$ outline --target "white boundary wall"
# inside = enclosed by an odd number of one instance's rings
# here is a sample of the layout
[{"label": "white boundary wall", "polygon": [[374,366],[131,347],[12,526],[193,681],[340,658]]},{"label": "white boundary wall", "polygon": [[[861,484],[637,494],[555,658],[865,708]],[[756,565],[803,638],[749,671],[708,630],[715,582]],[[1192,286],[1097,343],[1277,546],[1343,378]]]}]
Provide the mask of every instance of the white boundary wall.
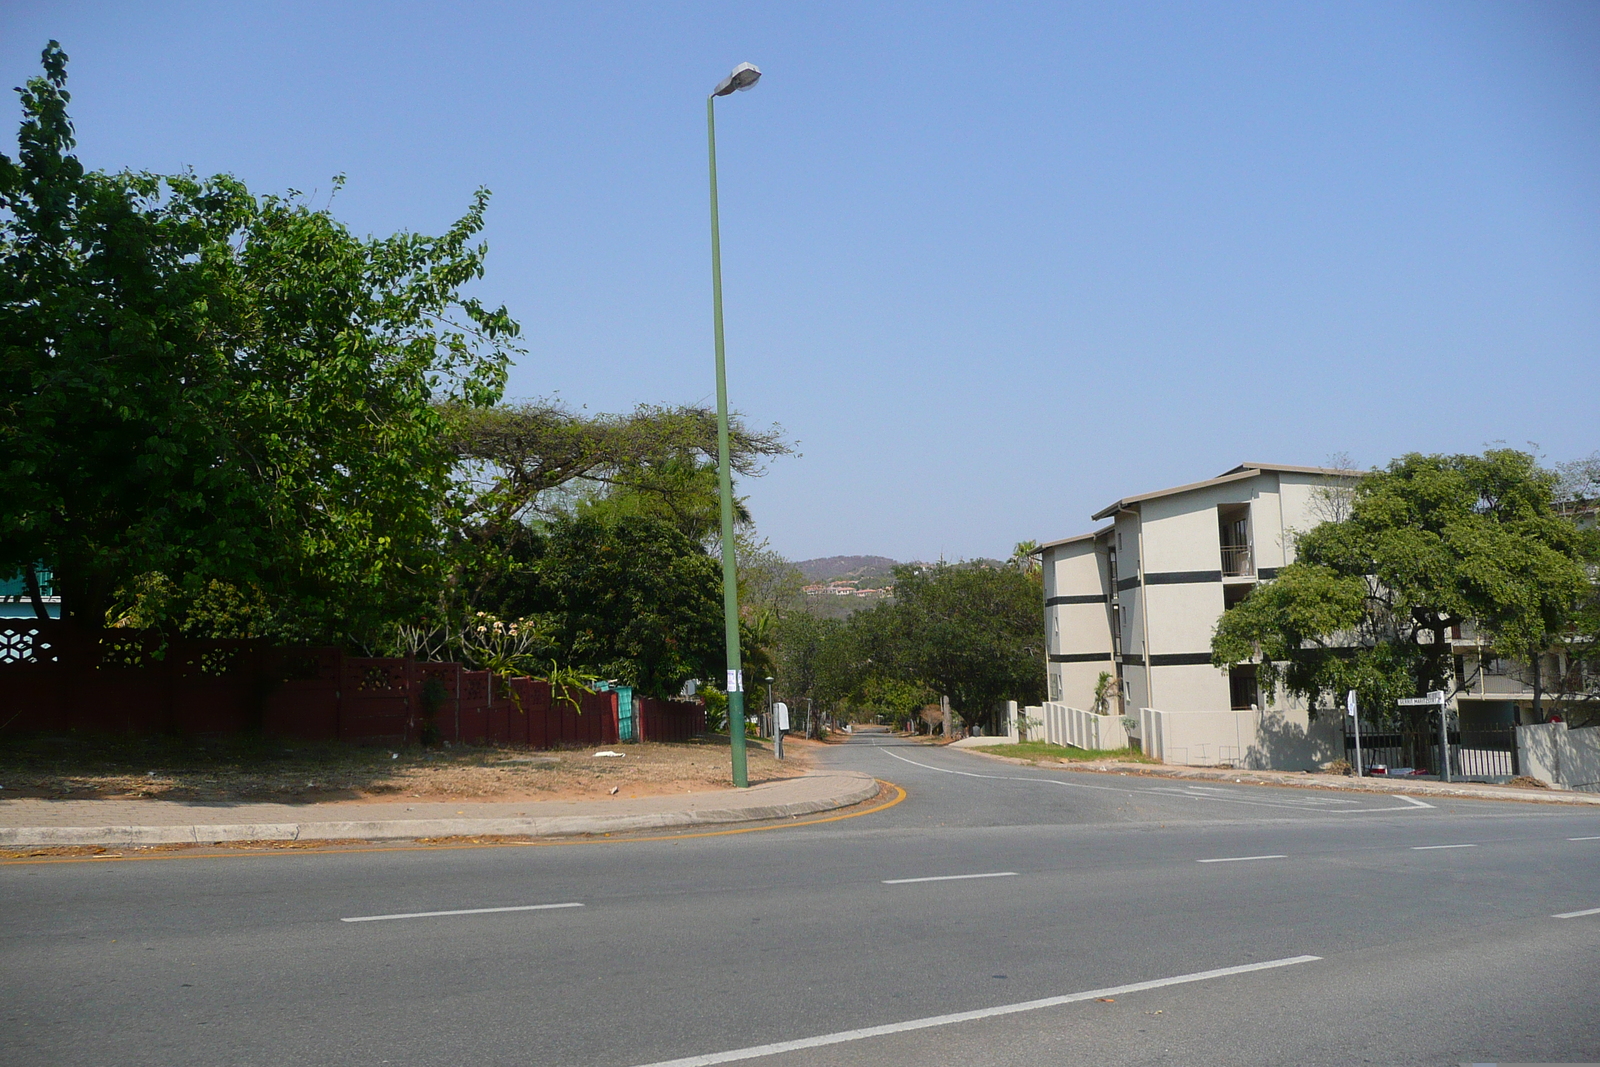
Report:
[{"label": "white boundary wall", "polygon": [[1565,722],[1518,726],[1516,733],[1521,772],[1555,786],[1586,792],[1600,792],[1600,728],[1592,727],[1570,730]]},{"label": "white boundary wall", "polygon": [[1030,739],[1044,740],[1050,743],[1090,750],[1122,749],[1128,745],[1128,736],[1118,716],[1100,715],[1050,701],[1038,708],[1029,708],[1030,713],[1037,711],[1042,727],[1030,731]]},{"label": "white boundary wall", "polygon": [[1342,736],[1336,718],[1330,715],[1313,724],[1304,710],[1171,712],[1142,707],[1139,713],[1139,737],[1144,753],[1164,763],[1194,766],[1227,765],[1245,769],[1316,770],[1323,764],[1343,756]]}]

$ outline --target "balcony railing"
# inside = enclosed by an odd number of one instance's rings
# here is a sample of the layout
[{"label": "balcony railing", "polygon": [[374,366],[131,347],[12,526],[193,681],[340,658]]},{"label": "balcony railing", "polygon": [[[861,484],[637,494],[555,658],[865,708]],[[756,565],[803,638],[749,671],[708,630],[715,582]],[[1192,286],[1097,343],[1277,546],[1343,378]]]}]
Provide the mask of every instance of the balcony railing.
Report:
[{"label": "balcony railing", "polygon": [[1233,546],[1225,545],[1221,547],[1222,567],[1223,577],[1252,577],[1255,573],[1252,553],[1249,546]]}]

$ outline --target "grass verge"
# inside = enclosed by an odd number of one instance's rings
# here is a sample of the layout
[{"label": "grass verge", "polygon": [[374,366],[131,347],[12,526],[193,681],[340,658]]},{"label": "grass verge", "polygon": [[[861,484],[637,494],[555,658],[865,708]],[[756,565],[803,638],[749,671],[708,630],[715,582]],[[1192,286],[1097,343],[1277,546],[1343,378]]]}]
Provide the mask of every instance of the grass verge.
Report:
[{"label": "grass verge", "polygon": [[1088,750],[1038,741],[1030,741],[1016,744],[980,746],[979,750],[991,754],[1027,760],[1031,762],[1059,761],[1066,762],[1111,761],[1155,764],[1159,762],[1133,747],[1111,750]]}]

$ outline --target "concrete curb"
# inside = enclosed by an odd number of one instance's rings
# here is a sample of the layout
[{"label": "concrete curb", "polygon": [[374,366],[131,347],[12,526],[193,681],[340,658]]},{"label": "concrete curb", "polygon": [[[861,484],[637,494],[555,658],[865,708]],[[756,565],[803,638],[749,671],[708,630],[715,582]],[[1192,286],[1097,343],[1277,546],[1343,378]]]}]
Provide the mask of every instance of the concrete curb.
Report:
[{"label": "concrete curb", "polygon": [[799,801],[633,814],[512,818],[310,821],[283,823],[112,826],[106,827],[0,827],[0,846],[59,846],[189,844],[197,845],[249,841],[385,840],[464,836],[507,836],[550,837],[665,829],[789,818],[847,807],[873,798],[880,790],[876,778],[856,772],[828,774],[841,785],[829,796]]},{"label": "concrete curb", "polygon": [[1135,776],[1264,785],[1274,785],[1334,791],[1376,793],[1586,806],[1600,806],[1600,795],[1556,789],[1538,790],[1466,783],[1448,784],[1424,780],[1360,778],[1330,775],[1264,771],[1232,771],[1134,763],[1031,760],[973,749],[967,750],[983,757],[1018,765],[1101,773],[1117,773]]}]

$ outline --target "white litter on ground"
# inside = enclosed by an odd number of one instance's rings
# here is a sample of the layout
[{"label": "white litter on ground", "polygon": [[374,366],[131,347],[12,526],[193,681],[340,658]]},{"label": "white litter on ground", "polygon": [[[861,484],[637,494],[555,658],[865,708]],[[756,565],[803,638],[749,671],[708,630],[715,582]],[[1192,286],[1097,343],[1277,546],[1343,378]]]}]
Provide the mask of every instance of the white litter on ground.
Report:
[{"label": "white litter on ground", "polygon": [[608,750],[603,750],[593,754],[593,758],[610,757],[614,757],[621,758],[625,757],[625,753]]}]

